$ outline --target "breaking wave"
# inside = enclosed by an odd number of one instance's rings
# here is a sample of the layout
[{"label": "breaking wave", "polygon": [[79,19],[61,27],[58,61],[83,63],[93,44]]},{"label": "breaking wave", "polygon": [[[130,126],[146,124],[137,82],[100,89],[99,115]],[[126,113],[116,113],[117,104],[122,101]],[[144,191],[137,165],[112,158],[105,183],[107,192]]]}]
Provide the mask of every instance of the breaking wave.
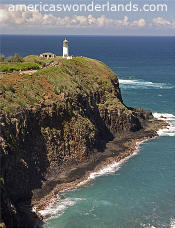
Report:
[{"label": "breaking wave", "polygon": [[140,88],[145,89],[170,89],[174,88],[174,86],[170,84],[162,83],[156,83],[148,81],[141,80],[141,79],[138,80],[134,79],[136,80],[126,79],[119,79],[119,83],[121,88],[128,89],[136,89]]},{"label": "breaking wave", "polygon": [[121,166],[125,163],[132,157],[136,155],[137,155],[140,150],[140,144],[146,141],[145,139],[144,141],[138,142],[136,144],[136,148],[134,152],[134,153],[127,157],[117,162],[114,162],[95,172],[90,173],[87,179],[81,182],[77,185],[77,187],[81,186],[95,179],[100,176],[108,175],[109,174],[114,173],[121,168]]},{"label": "breaking wave", "polygon": [[171,218],[170,223],[170,228],[175,228],[175,218]]},{"label": "breaking wave", "polygon": [[154,117],[160,120],[164,120],[168,122],[170,125],[167,127],[163,129],[158,130],[158,132],[157,132],[159,136],[175,136],[175,115],[166,113],[153,113]]},{"label": "breaking wave", "polygon": [[141,224],[140,223],[141,227],[146,228],[158,228],[150,224]]},{"label": "breaking wave", "polygon": [[49,204],[51,205],[46,206],[48,207],[43,210],[40,210],[39,212],[45,219],[49,218],[50,219],[56,217],[58,217],[63,214],[65,210],[69,207],[73,206],[78,202],[76,201],[85,200],[81,198],[69,198],[61,199],[59,195],[58,194],[57,199],[53,199],[55,200]]}]

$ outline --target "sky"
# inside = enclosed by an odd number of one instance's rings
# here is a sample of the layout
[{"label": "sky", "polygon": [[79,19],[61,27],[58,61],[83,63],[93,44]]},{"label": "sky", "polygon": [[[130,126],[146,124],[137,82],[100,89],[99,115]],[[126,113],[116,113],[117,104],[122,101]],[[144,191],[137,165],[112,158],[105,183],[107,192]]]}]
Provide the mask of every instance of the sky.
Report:
[{"label": "sky", "polygon": [[[160,36],[164,35],[169,36],[175,35],[175,0],[40,0],[0,0],[0,34],[30,34],[63,35],[139,35]],[[18,6],[21,4],[23,5],[22,9]]]}]

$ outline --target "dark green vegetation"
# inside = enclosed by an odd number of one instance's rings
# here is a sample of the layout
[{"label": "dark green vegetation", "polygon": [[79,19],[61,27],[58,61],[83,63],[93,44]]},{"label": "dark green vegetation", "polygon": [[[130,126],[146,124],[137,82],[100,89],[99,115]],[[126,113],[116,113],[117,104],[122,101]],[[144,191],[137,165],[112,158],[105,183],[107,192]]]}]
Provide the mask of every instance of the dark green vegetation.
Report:
[{"label": "dark green vegetation", "polygon": [[15,71],[19,71],[34,70],[39,69],[41,66],[39,64],[35,63],[24,62],[18,63],[13,62],[11,63],[0,64],[0,72],[7,72],[9,73]]},{"label": "dark green vegetation", "polygon": [[18,56],[20,55],[16,53],[14,56],[11,56],[7,58],[3,57],[5,56],[0,56],[0,63],[13,63],[11,62],[18,63],[22,62],[25,60],[20,56]]},{"label": "dark green vegetation", "polygon": [[19,63],[24,61],[22,57],[20,56],[18,56],[20,55],[16,53],[14,56],[9,57],[6,59],[5,60],[5,61],[11,63],[9,62]]},{"label": "dark green vegetation", "polygon": [[14,55],[14,56],[6,58],[6,59],[2,56],[0,56],[0,72],[9,73],[17,71],[19,71],[34,70],[49,66],[50,64],[59,59],[60,59],[60,57],[56,57],[51,59],[43,58],[39,56],[35,55],[31,55],[24,58],[21,57],[17,54]]},{"label": "dark green vegetation", "polygon": [[8,73],[12,72],[19,71],[33,70],[40,69],[42,65],[34,61],[26,61],[25,58],[20,57],[18,54],[14,54],[16,55],[6,58],[6,59],[2,56],[0,56],[0,72]]}]

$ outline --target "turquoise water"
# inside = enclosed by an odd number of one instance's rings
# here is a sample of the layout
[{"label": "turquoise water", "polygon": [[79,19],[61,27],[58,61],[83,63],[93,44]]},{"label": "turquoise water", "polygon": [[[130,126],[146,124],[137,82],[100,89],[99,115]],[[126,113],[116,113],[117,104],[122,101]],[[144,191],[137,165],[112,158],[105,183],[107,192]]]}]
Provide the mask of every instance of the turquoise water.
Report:
[{"label": "turquoise water", "polygon": [[[71,191],[66,192],[61,195],[61,200],[53,205],[42,213],[53,216],[42,227],[55,228],[163,228],[175,228],[175,118],[175,37],[109,37],[71,36],[67,38],[70,39],[71,53],[75,55],[82,55],[101,60],[109,66],[118,74],[123,100],[129,106],[140,106],[153,112],[160,117],[162,113],[172,125],[169,130],[159,132],[160,136],[152,140],[142,143],[138,148],[134,156],[120,164],[101,171],[101,176],[95,174],[91,175],[91,181],[86,185]],[[2,51],[6,56],[11,55],[17,52],[23,56],[30,54],[38,54],[44,51],[47,46],[47,51],[51,51],[56,53],[61,51],[61,49],[57,49],[64,37],[48,36],[33,37],[11,36],[2,36]],[[30,49],[23,49],[27,45]]]},{"label": "turquoise water", "polygon": [[[174,148],[170,137],[162,137],[142,144],[140,152],[138,155],[132,158],[126,163],[115,173],[106,176],[98,177],[95,182],[90,184],[86,187],[64,194],[65,199],[63,199],[58,207],[61,207],[57,214],[61,213],[59,217],[49,221],[45,227],[86,228],[96,228],[119,227],[124,228],[135,227],[169,227],[175,217],[175,174],[174,170],[175,164],[175,157]],[[64,206],[66,210],[62,210]]]}]

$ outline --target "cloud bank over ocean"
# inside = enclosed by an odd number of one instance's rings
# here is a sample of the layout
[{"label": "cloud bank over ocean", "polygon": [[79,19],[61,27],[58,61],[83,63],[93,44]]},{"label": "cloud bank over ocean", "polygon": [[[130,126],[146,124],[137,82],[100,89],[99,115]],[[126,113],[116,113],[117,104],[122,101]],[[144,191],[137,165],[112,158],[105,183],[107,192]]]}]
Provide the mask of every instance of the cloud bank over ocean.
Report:
[{"label": "cloud bank over ocean", "polygon": [[[123,5],[123,9],[120,4],[118,10],[124,11],[123,14],[126,10],[126,15],[120,15],[120,14],[115,17],[109,17],[111,16],[105,12],[110,10],[107,7],[103,9],[102,5],[97,5],[102,8],[96,8],[95,6],[87,5],[79,5],[78,9],[78,4],[72,5],[65,4],[65,7],[61,6],[52,4],[47,8],[42,5],[31,5],[33,4],[28,5],[24,4],[20,5],[4,4],[0,4],[0,29],[5,32],[7,31],[12,32],[17,29],[21,32],[27,29],[29,32],[39,29],[38,31],[42,30],[51,32],[55,29],[60,29],[60,33],[64,27],[64,29],[69,29],[71,34],[71,30],[75,29],[81,33],[81,31],[88,32],[91,28],[93,31],[93,35],[95,30],[98,32],[105,31],[109,31],[109,33],[128,33],[135,33],[139,32],[142,33],[154,30],[158,33],[163,30],[169,30],[171,34],[175,32],[175,19],[168,19],[157,14],[150,20],[146,17],[140,13],[140,15],[136,17],[132,17],[136,10],[142,11],[144,6],[140,8],[134,4],[130,2],[129,4]],[[60,11],[66,11],[67,13],[66,15],[60,15],[60,13],[55,13],[56,9]],[[167,10],[159,6],[154,10]],[[92,10],[96,10],[100,10],[100,14],[95,14]],[[86,10],[89,9],[88,12],[82,12],[82,9]],[[152,5],[146,5],[151,8],[147,10],[152,9]],[[128,16],[127,11],[131,11]],[[84,6],[84,8],[80,8],[80,6]],[[72,11],[72,15],[68,12]]]}]

